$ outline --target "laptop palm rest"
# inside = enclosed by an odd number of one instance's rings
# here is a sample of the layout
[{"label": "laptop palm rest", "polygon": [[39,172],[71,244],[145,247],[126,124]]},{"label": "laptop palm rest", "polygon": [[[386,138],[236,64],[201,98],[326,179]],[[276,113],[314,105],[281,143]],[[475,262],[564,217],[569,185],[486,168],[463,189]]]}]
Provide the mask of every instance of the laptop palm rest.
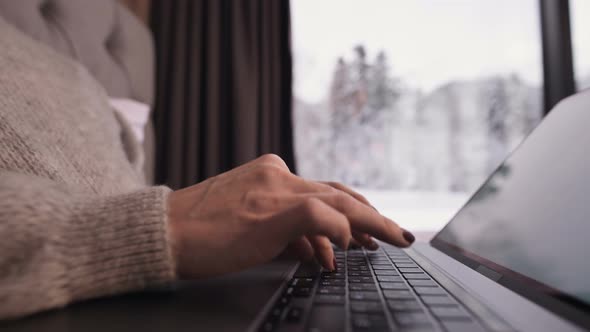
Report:
[{"label": "laptop palm rest", "polygon": [[63,309],[39,314],[23,319],[0,325],[0,329],[7,328],[11,331],[96,331],[104,332],[123,331],[243,331],[251,324],[267,302],[288,278],[296,263],[288,261],[276,261],[265,265],[238,273],[206,280],[177,282],[168,288],[88,301],[75,304]]}]

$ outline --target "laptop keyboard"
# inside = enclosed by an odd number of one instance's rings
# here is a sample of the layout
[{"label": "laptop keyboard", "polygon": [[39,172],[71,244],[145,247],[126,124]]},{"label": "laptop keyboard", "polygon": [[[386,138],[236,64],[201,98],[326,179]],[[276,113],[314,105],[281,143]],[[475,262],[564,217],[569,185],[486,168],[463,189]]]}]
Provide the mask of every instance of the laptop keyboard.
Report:
[{"label": "laptop keyboard", "polygon": [[258,331],[308,331],[312,332],[339,331],[482,331],[483,329],[464,307],[412,260],[404,251],[394,247],[388,246],[373,252],[362,249],[343,251],[335,249],[335,257],[339,270],[332,272],[321,270],[315,265],[302,265],[281,295],[260,327]]}]

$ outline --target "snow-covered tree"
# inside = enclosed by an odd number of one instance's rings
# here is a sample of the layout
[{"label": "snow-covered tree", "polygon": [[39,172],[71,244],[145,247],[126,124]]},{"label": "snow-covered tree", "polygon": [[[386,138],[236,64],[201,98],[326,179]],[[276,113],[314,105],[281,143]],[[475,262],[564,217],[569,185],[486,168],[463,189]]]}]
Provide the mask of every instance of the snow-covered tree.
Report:
[{"label": "snow-covered tree", "polygon": [[369,187],[393,187],[393,176],[391,135],[395,101],[399,94],[395,89],[395,80],[391,76],[386,56],[382,51],[371,63],[364,47],[360,45],[354,48],[354,58],[349,62],[341,58],[336,64],[332,80],[330,98],[332,126],[332,139],[331,152],[335,179],[354,185]]},{"label": "snow-covered tree", "polygon": [[488,171],[495,169],[509,151],[509,140],[507,127],[506,123],[509,112],[510,102],[510,98],[506,81],[500,77],[494,77],[489,80],[482,91],[482,96],[485,107],[484,111],[487,116],[487,124],[489,145],[488,149],[489,153],[488,166]]}]

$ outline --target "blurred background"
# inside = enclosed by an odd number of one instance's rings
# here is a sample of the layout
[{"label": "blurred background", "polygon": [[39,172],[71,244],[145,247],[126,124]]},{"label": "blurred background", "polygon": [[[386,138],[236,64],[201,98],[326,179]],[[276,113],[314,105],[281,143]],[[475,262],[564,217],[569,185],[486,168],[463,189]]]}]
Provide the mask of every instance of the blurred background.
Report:
[{"label": "blurred background", "polygon": [[[541,120],[545,112],[541,2],[537,0],[449,0],[437,1],[369,0],[365,1],[345,0],[292,0],[294,68],[294,121],[297,168],[302,176],[345,183],[365,194],[382,212],[412,230],[435,230],[443,226],[485,179]],[[590,24],[582,18],[590,12],[590,1],[571,0],[569,8],[576,89],[590,88]],[[568,52],[562,51],[559,56],[566,57]]]},{"label": "blurred background", "polygon": [[177,188],[197,182],[268,152],[280,154],[294,172],[309,179],[343,182],[361,192],[383,213],[413,231],[435,231],[444,225],[487,177],[561,99],[590,86],[590,24],[583,18],[590,13],[590,1],[584,0],[241,0],[122,0],[152,28],[156,49],[156,100],[153,118],[157,136],[155,181]]}]

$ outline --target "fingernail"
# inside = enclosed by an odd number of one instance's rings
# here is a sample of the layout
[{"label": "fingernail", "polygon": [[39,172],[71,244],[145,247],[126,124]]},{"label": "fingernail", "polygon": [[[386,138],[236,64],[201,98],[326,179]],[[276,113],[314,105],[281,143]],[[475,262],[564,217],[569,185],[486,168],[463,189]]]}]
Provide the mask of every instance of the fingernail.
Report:
[{"label": "fingernail", "polygon": [[337,268],[337,263],[335,258],[333,258],[333,271],[337,271],[338,267]]},{"label": "fingernail", "polygon": [[412,243],[415,241],[415,236],[413,234],[406,230],[403,231],[403,236],[405,240],[411,244]]},{"label": "fingernail", "polygon": [[380,212],[377,210],[378,209],[373,206],[373,205],[370,205],[375,211]]}]

